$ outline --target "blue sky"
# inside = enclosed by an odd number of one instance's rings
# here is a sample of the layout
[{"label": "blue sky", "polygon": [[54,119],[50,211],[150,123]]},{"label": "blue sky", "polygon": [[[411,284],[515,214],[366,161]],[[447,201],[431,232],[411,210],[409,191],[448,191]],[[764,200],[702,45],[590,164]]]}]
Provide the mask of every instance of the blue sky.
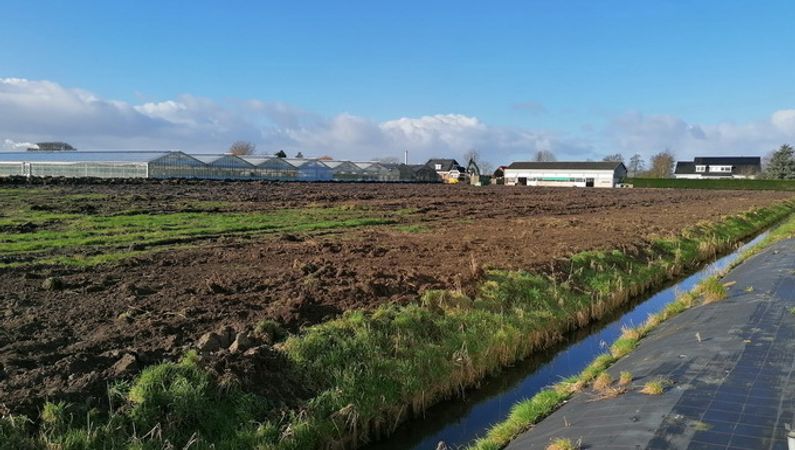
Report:
[{"label": "blue sky", "polygon": [[[237,136],[255,141],[264,152],[283,147],[362,158],[391,154],[406,146],[419,155],[460,152],[472,146],[498,160],[521,157],[542,148],[554,150],[563,159],[594,157],[615,151],[648,154],[670,147],[683,158],[702,153],[759,154],[795,136],[795,64],[791,21],[795,16],[795,2],[700,1],[696,2],[566,1],[302,2],[6,1],[0,19],[0,77],[19,80],[0,89],[0,115],[16,125],[0,125],[0,142],[63,137],[85,147],[171,146],[212,150]],[[81,91],[56,118],[34,113],[37,100],[74,96]],[[81,116],[98,124],[95,131],[84,123],[74,127],[63,116]],[[107,108],[121,107],[122,124],[109,122]],[[128,134],[103,131],[132,125]],[[31,120],[22,123],[20,109],[31,112]],[[88,113],[72,104],[88,101]],[[46,83],[48,94],[36,83]],[[20,105],[25,95],[34,97]]]}]

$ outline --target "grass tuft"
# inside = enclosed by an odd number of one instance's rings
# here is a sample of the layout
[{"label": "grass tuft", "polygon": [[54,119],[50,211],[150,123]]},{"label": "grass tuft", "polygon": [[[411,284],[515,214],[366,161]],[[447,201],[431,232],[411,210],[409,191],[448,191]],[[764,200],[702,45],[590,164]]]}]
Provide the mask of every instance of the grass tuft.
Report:
[{"label": "grass tuft", "polygon": [[619,376],[618,385],[624,387],[629,386],[633,379],[633,376],[631,372],[627,371],[621,371]]},{"label": "grass tuft", "polygon": [[551,442],[546,448],[546,450],[576,450],[578,447],[570,439],[564,438],[554,438]]},{"label": "grass tuft", "polygon": [[606,371],[599,374],[594,381],[592,386],[595,391],[602,393],[607,391],[611,386],[613,382],[612,376]]},{"label": "grass tuft", "polygon": [[254,330],[256,335],[263,338],[268,342],[272,344],[284,340],[288,335],[288,333],[280,323],[271,319],[263,319],[257,323]]},{"label": "grass tuft", "polygon": [[659,377],[645,383],[639,392],[648,395],[659,395],[663,394],[667,387],[671,386],[671,381],[668,379],[663,377]]},{"label": "grass tuft", "polygon": [[702,281],[699,286],[699,292],[703,295],[704,303],[711,303],[725,299],[728,293],[726,288],[717,276],[711,276]]}]

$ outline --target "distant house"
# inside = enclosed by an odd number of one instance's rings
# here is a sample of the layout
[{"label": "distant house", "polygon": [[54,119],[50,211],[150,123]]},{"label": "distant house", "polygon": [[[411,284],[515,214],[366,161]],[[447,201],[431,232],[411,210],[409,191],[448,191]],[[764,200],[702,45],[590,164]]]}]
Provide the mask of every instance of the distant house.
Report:
[{"label": "distant house", "polygon": [[622,162],[582,162],[564,161],[562,162],[515,162],[504,169],[504,181],[506,185],[573,187],[592,187],[611,188],[622,182],[627,174],[627,170]]},{"label": "distant house", "polygon": [[77,149],[67,143],[63,142],[42,142],[40,143],[36,143],[34,147],[29,147],[25,150],[30,151],[76,151]]},{"label": "distant house", "polygon": [[761,174],[761,157],[695,157],[693,162],[687,161],[677,161],[674,173],[674,177],[680,179],[736,178],[754,178]]},{"label": "distant house", "polygon": [[425,165],[436,172],[443,182],[448,183],[456,183],[465,179],[466,173],[466,169],[459,164],[455,159],[429,159]]}]

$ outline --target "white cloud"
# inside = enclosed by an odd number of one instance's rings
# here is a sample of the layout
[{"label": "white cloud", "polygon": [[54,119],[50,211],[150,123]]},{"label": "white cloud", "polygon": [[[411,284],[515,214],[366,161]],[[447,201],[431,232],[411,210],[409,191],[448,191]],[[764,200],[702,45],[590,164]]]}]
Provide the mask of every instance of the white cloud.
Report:
[{"label": "white cloud", "polygon": [[25,150],[32,147],[37,147],[36,143],[28,142],[16,142],[10,139],[4,139],[2,146],[2,150],[11,151],[18,151]]},{"label": "white cloud", "polygon": [[795,142],[795,109],[783,109],[774,112],[766,119],[743,123],[724,122],[713,124],[702,124],[690,123],[680,118],[667,115],[645,115],[637,112],[629,113],[612,119],[604,131],[605,146],[630,154],[638,152],[647,155],[669,148],[681,158],[687,158],[697,155],[763,155],[785,143]]},{"label": "white cloud", "polygon": [[785,110],[780,110],[775,112],[771,117],[771,121],[774,126],[779,130],[790,135],[795,134],[795,109],[789,109]]},{"label": "white cloud", "polygon": [[561,159],[597,159],[605,154],[617,152],[650,154],[668,147],[683,159],[698,154],[762,154],[785,142],[795,142],[795,109],[783,109],[760,121],[744,123],[695,124],[674,116],[628,113],[614,118],[604,127],[578,131],[582,137],[552,131],[490,125],[476,117],[457,114],[440,114],[417,117],[403,117],[381,122],[346,113],[328,117],[285,103],[252,99],[223,103],[192,95],[137,104],[102,98],[86,90],[65,87],[53,82],[0,77],[0,138],[4,150],[23,148],[31,142],[66,141],[81,149],[179,149],[195,152],[223,152],[233,141],[242,139],[254,142],[260,151],[269,153],[284,149],[291,154],[301,152],[307,155],[331,155],[337,158],[362,160],[382,156],[400,156],[408,149],[412,161],[421,161],[434,156],[460,157],[468,150],[474,148],[496,165],[527,158],[539,150],[551,150]]},{"label": "white cloud", "polygon": [[412,118],[406,117],[380,122],[347,113],[325,117],[285,103],[254,99],[228,104],[190,95],[182,95],[177,98],[134,105],[125,102],[103,99],[86,90],[64,87],[54,82],[7,78],[0,80],[0,137],[31,141],[60,140],[69,142],[79,148],[177,148],[194,152],[224,151],[231,142],[240,139],[254,141],[262,152],[273,152],[283,148],[290,153],[302,152],[308,155],[330,154],[337,158],[366,159],[381,156],[399,156],[407,149],[413,161],[421,161],[431,156],[459,156],[471,148],[476,148],[496,162],[528,156],[538,149],[551,149],[563,157],[587,157],[591,146],[557,134],[486,125],[479,118],[455,114],[441,114]]}]

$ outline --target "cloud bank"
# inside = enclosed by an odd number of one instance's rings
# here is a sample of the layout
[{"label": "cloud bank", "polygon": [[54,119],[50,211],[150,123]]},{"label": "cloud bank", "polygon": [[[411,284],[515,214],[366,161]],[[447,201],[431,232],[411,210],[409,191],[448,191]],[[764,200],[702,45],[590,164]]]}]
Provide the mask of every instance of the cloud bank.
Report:
[{"label": "cloud bank", "polygon": [[[539,150],[551,150],[561,159],[594,159],[619,151],[627,155],[637,152],[646,155],[669,147],[682,158],[700,154],[763,154],[785,142],[795,142],[795,109],[782,109],[759,121],[746,123],[695,124],[674,116],[628,113],[611,119],[600,128],[591,129],[585,137],[562,132],[490,125],[476,117],[458,114],[439,114],[379,121],[345,113],[328,117],[282,102],[251,99],[224,103],[190,94],[162,101],[137,104],[102,98],[84,89],[66,87],[51,81],[0,77],[0,144],[4,151],[25,148],[32,142],[52,140],[65,141],[81,149],[179,149],[190,152],[224,152],[233,141],[242,139],[254,142],[261,153],[272,153],[284,148],[290,155],[299,152],[312,156],[331,155],[337,158],[362,160],[388,156],[400,156],[408,149],[412,161],[421,161],[434,156],[459,157],[472,147],[496,164],[529,157]],[[539,103],[527,102],[513,106],[520,110],[539,110]]]},{"label": "cloud bank", "polygon": [[205,98],[189,95],[163,101],[135,104],[100,98],[87,90],[65,87],[55,82],[10,78],[0,79],[0,134],[5,151],[21,148],[29,142],[52,140],[66,141],[81,149],[179,149],[191,152],[224,152],[233,141],[242,139],[254,142],[260,152],[271,153],[283,149],[290,153],[302,152],[306,155],[330,155],[342,159],[366,159],[388,156],[401,156],[407,149],[412,160],[419,161],[435,156],[459,156],[473,147],[494,161],[529,155],[539,149],[550,149],[565,157],[577,157],[593,150],[589,146],[563,135],[487,125],[477,118],[458,114],[439,114],[413,118],[406,117],[380,122],[349,114],[325,117],[289,104],[254,99],[224,104]]}]

